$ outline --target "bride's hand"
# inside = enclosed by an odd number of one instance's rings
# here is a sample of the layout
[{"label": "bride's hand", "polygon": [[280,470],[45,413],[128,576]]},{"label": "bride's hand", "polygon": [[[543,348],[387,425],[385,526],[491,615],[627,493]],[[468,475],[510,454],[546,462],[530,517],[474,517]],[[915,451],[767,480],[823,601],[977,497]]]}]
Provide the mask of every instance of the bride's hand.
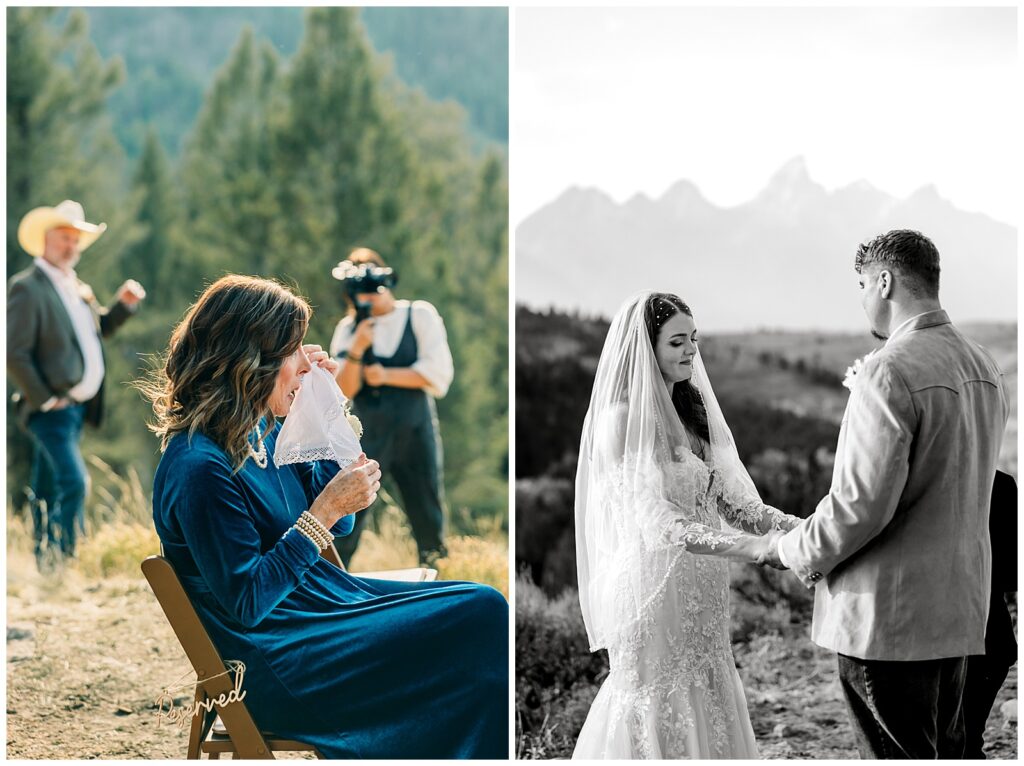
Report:
[{"label": "bride's hand", "polygon": [[783,532],[773,532],[760,536],[711,529],[700,524],[690,524],[685,527],[679,540],[688,552],[699,555],[710,555],[728,559],[742,563],[771,566],[780,569],[785,569],[778,557],[777,548],[777,541]]},{"label": "bride's hand", "polygon": [[753,562],[759,566],[769,566],[773,568],[783,570],[788,568],[782,562],[778,553],[778,541],[784,533],[780,531],[773,531],[762,537],[758,538],[757,555],[756,560]]},{"label": "bride's hand", "polygon": [[311,364],[315,364],[329,373],[332,377],[336,377],[341,365],[317,344],[304,344],[303,349]]}]

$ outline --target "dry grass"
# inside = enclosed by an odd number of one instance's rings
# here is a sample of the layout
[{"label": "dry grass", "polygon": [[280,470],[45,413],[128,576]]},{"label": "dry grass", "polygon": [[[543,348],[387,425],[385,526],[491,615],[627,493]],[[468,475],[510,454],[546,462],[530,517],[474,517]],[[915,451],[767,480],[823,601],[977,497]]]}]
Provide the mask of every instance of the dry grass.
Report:
[{"label": "dry grass", "polygon": [[160,553],[160,542],[154,529],[137,523],[116,521],[105,526],[83,540],[79,546],[78,555],[78,567],[84,576],[97,578],[120,574],[133,575],[139,571],[140,564],[146,557]]},{"label": "dry grass", "polygon": [[[448,538],[446,542],[450,554],[437,562],[439,580],[466,580],[491,585],[508,597],[508,542],[500,527],[500,520],[496,523],[484,522],[485,526],[478,525],[479,536],[460,536]],[[388,504],[377,511],[374,526],[363,531],[357,550],[352,559],[350,569],[355,573],[414,567],[418,564],[416,546],[401,510]]]},{"label": "dry grass", "polygon": [[133,466],[129,466],[127,476],[121,476],[112,467],[97,456],[91,455],[86,459],[96,470],[92,473],[91,502],[87,505],[86,530],[87,534],[111,522],[134,523],[151,526],[152,508],[150,495],[144,488],[137,472]]},{"label": "dry grass", "polygon": [[463,580],[487,584],[501,591],[507,600],[509,593],[507,540],[463,536],[448,539],[449,556],[437,562],[439,578],[443,580]]},{"label": "dry grass", "polygon": [[[77,560],[68,564],[89,579],[123,575],[137,577],[141,560],[159,552],[159,541],[151,521],[151,501],[133,468],[123,477],[98,458],[92,456],[87,459],[94,469],[91,493],[86,512],[86,533],[79,543]],[[508,539],[502,528],[502,518],[495,517],[472,522],[459,518],[459,529],[473,529],[474,535],[450,537],[447,541],[449,556],[436,563],[440,579],[473,581],[493,586],[508,597]],[[373,523],[363,534],[351,567],[353,572],[395,569],[417,566],[417,554],[411,531],[401,510],[393,505],[384,505],[376,511]],[[33,548],[31,527],[26,514],[17,516],[7,509],[8,551],[30,554]]]}]

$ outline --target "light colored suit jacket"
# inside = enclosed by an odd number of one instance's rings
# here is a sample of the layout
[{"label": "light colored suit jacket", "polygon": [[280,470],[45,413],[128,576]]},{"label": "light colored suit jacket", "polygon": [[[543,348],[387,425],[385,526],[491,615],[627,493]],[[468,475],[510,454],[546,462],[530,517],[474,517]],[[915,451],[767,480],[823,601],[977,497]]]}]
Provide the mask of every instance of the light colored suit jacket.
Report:
[{"label": "light colored suit jacket", "polygon": [[920,315],[896,331],[881,350],[866,359],[854,382],[840,433],[831,490],[808,519],[779,540],[780,555],[806,585],[817,586],[811,639],[820,646],[860,659],[914,661],[983,653],[991,577],[988,517],[994,473],[1009,409],[1000,370],[990,355],[956,330],[943,310]]}]

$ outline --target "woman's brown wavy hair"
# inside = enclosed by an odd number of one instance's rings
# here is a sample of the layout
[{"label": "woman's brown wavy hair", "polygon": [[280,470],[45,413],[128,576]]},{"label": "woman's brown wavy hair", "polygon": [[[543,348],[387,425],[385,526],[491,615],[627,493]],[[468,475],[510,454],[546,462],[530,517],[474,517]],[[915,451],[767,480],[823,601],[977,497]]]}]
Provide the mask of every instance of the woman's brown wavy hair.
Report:
[{"label": "woman's brown wavy hair", "polygon": [[307,302],[273,280],[229,274],[208,287],[172,333],[164,365],[138,386],[152,403],[157,421],[149,426],[160,438],[163,451],[175,433],[205,433],[226,451],[237,472],[249,455],[248,438],[262,416],[268,418],[264,438],[276,421],[268,405],[282,363],[300,348],[312,312]]}]

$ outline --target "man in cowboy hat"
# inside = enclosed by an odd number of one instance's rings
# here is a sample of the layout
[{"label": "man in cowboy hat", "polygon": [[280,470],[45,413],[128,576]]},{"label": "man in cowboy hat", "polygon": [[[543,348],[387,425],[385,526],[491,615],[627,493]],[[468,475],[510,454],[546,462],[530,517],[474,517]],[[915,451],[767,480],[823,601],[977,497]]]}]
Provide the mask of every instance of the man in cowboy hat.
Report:
[{"label": "man in cowboy hat", "polygon": [[82,252],[104,233],[107,225],[87,223],[81,204],[67,199],[55,207],[37,207],[26,214],[18,227],[18,243],[36,260],[32,266],[10,278],[7,302],[7,368],[9,378],[18,389],[19,413],[34,444],[31,495],[37,562],[42,563],[46,554],[74,555],[77,527],[82,520],[86,484],[85,467],[78,444],[84,421],[95,426],[101,422],[105,366],[100,336],[108,337],[135,311],[146,293],[138,283],[129,279],[118,289],[116,302],[108,309],[99,305],[90,287],[77,279],[74,269]]}]

